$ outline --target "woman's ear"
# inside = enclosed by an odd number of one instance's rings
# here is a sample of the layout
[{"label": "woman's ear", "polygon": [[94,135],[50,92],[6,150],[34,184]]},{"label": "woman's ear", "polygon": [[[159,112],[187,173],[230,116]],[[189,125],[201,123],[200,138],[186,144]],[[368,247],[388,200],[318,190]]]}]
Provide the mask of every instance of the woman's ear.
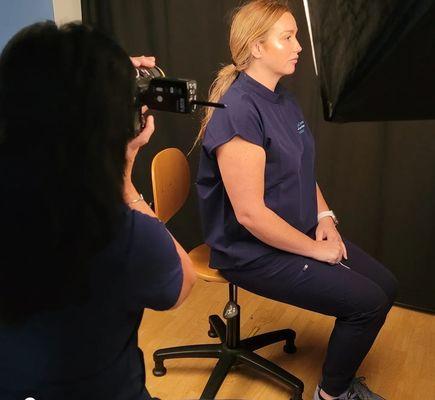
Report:
[{"label": "woman's ear", "polygon": [[263,48],[262,43],[258,40],[254,42],[253,43],[251,47],[251,52],[252,56],[256,59],[258,59],[262,58]]}]

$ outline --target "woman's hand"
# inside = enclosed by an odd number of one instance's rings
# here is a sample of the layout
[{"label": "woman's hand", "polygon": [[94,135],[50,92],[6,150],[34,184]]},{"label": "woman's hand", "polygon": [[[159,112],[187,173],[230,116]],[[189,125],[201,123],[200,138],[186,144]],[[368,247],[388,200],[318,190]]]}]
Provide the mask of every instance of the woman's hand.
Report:
[{"label": "woman's hand", "polygon": [[[139,150],[143,145],[147,144],[150,138],[154,131],[154,121],[153,116],[150,115],[146,117],[146,122],[143,130],[133,139],[128,143],[126,155],[127,163],[133,163],[137,154]],[[132,64],[136,67],[155,67],[155,57],[151,56],[138,56],[136,57],[130,57]],[[148,109],[148,106],[143,106],[141,110],[142,114],[145,114]]]},{"label": "woman's hand", "polygon": [[314,241],[315,247],[315,251],[312,257],[317,260],[322,262],[326,262],[332,265],[340,262],[343,257],[343,248],[339,242],[335,241],[322,240],[322,241]]},{"label": "woman's hand", "polygon": [[[146,123],[144,129],[133,139],[127,144],[126,155],[126,163],[124,175],[125,185],[131,185],[131,176],[135,159],[137,154],[139,150],[143,145],[147,144],[151,136],[154,131],[154,120],[153,116],[149,115],[146,119]],[[142,112],[147,111],[145,106],[145,111],[143,107]]]},{"label": "woman's hand", "polygon": [[[145,121],[145,125],[141,132],[127,144],[126,153],[126,163],[124,173],[124,198],[127,203],[133,199],[138,198],[138,193],[133,184],[131,178],[135,159],[140,148],[149,142],[149,140],[155,129],[153,116],[148,115]],[[136,67],[144,66],[145,67],[153,67],[155,64],[155,57],[150,57],[141,56],[137,57],[130,57],[132,64]],[[143,106],[141,110],[142,114],[145,114],[149,107]]]},{"label": "woman's hand", "polygon": [[[151,115],[147,115],[145,125],[142,131],[128,143],[127,148],[127,160],[131,159],[131,156],[135,157],[139,149],[143,146],[149,142],[150,138],[153,133],[155,128],[154,123],[154,117]],[[145,114],[149,107],[143,105],[142,110],[142,114]]]},{"label": "woman's hand", "polygon": [[339,244],[341,248],[342,252],[342,256],[347,260],[347,250],[343,241],[333,221],[330,217],[324,217],[326,218],[321,218],[318,224],[316,231],[316,241],[326,241]]},{"label": "woman's hand", "polygon": [[151,68],[155,66],[155,57],[153,56],[138,56],[136,57],[130,57],[130,59],[132,63],[136,68],[139,67],[146,67]]},{"label": "woman's hand", "polygon": [[[154,123],[154,118],[151,114],[146,117],[146,122],[144,127],[142,131],[134,138],[128,143],[127,148],[126,157],[127,161],[134,161],[135,157],[136,157],[137,153],[141,147],[148,143],[150,138],[153,133],[155,128]],[[145,105],[142,109],[142,113],[146,112],[148,108]]]}]

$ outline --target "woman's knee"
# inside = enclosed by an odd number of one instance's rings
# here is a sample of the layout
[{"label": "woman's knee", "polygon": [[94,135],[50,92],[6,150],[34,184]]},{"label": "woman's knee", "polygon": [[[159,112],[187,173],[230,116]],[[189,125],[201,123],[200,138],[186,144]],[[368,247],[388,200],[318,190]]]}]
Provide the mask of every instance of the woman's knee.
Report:
[{"label": "woman's knee", "polygon": [[372,282],[367,282],[367,284],[352,293],[348,300],[348,305],[350,308],[350,317],[358,319],[381,319],[385,317],[391,307],[391,302],[388,296],[380,286]]}]

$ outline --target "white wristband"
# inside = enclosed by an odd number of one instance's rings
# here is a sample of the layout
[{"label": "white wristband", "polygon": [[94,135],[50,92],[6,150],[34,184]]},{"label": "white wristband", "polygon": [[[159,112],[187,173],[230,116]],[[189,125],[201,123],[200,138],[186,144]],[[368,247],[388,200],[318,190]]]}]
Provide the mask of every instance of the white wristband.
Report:
[{"label": "white wristband", "polygon": [[328,210],[326,211],[320,212],[317,217],[319,223],[320,219],[321,219],[325,217],[331,217],[335,224],[338,224],[338,221],[333,211],[332,210]]}]

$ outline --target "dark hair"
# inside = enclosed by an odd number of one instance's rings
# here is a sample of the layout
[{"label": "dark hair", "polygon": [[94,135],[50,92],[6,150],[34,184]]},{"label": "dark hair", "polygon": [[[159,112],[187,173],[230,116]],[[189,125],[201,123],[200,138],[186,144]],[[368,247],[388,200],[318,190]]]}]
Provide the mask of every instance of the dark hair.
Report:
[{"label": "dark hair", "polygon": [[133,136],[134,90],[134,69],[126,53],[113,41],[98,31],[81,24],[69,24],[59,27],[49,21],[29,26],[17,33],[7,44],[0,57],[0,233],[0,320],[7,322],[19,321],[34,313],[82,301],[86,298],[90,259],[114,238],[121,222],[123,200],[122,195],[126,145]]}]

